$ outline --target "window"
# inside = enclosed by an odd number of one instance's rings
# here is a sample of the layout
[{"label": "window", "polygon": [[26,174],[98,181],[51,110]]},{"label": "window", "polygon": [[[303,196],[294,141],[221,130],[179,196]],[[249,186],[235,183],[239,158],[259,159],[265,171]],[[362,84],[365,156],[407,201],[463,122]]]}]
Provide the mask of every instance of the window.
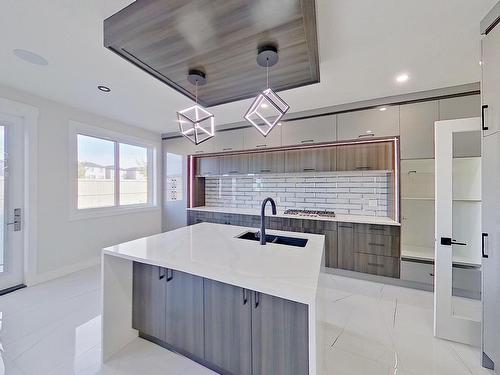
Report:
[{"label": "window", "polygon": [[121,209],[141,208],[155,206],[156,201],[155,197],[154,170],[156,152],[154,146],[135,140],[131,140],[114,133],[97,130],[84,129],[80,126],[74,126],[71,135],[74,143],[76,139],[76,163],[72,163],[73,168],[72,175],[76,177],[76,188],[71,195],[76,198],[76,212],[81,213],[97,212],[108,213]]}]

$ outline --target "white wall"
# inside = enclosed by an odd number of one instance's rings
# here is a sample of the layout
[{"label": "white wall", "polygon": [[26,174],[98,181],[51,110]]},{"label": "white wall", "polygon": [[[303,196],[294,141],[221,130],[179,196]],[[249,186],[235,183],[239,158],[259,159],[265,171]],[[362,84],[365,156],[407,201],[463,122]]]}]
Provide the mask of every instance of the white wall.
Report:
[{"label": "white wall", "polygon": [[[37,227],[37,239],[36,243],[37,257],[35,276],[26,281],[30,284],[49,279],[97,263],[99,259],[100,248],[140,237],[161,232],[161,207],[147,211],[114,215],[105,217],[69,221],[69,182],[68,172],[69,132],[68,128],[70,120],[101,127],[135,137],[156,141],[159,154],[161,145],[161,138],[158,134],[99,116],[71,107],[0,85],[0,97],[28,104],[39,109],[37,136],[38,140]],[[158,176],[158,182],[162,179]]]}]

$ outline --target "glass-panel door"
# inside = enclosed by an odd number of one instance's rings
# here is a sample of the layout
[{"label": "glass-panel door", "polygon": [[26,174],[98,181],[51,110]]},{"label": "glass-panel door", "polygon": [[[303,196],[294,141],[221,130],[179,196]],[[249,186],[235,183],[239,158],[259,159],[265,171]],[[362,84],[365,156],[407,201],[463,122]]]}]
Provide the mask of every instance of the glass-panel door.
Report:
[{"label": "glass-panel door", "polygon": [[434,333],[438,337],[477,346],[480,345],[481,297],[481,157],[454,157],[453,145],[458,133],[476,132],[480,138],[480,118],[471,118],[436,122],[435,129],[435,275],[434,314]]},{"label": "glass-panel door", "polygon": [[0,233],[0,291],[24,284],[24,240],[23,236],[24,196],[24,137],[23,124],[20,118],[0,114],[0,224],[2,229]]}]

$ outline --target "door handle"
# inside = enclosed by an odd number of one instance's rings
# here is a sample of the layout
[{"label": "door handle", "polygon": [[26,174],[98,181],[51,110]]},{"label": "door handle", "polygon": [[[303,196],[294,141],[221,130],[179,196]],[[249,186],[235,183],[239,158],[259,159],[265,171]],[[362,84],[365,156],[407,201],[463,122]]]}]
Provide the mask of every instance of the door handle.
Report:
[{"label": "door handle", "polygon": [[[169,269],[166,269],[166,282],[168,282],[172,280],[173,278],[173,270]],[[169,275],[170,272],[170,277]]]},{"label": "door handle", "polygon": [[246,288],[245,290],[243,287],[242,291],[243,299],[243,305],[246,305],[248,301],[247,294]]},{"label": "door handle", "polygon": [[485,258],[489,258],[489,255],[485,253],[485,240],[487,236],[488,238],[488,233],[482,233],[482,257]]},{"label": "door handle", "polygon": [[488,107],[488,105],[482,105],[481,110],[481,114],[482,130],[488,130],[488,126],[485,126],[485,111]]},{"label": "door handle", "polygon": [[462,242],[458,242],[452,239],[453,238],[445,237],[441,237],[441,245],[451,246],[452,245],[459,245],[466,246],[467,244]]},{"label": "door handle", "polygon": [[258,292],[254,292],[255,301],[254,304],[254,308],[258,308],[258,307],[260,303],[260,293]]}]

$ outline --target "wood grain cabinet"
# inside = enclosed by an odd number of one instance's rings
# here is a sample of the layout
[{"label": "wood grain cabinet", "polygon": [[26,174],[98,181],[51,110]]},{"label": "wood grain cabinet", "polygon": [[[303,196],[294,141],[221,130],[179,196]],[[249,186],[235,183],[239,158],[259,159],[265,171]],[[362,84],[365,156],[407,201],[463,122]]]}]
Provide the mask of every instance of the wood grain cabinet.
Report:
[{"label": "wood grain cabinet", "polygon": [[145,334],[159,339],[165,342],[165,324],[166,288],[166,270],[161,267],[133,262],[133,295],[132,318],[132,327]]},{"label": "wood grain cabinet", "polygon": [[249,165],[248,169],[248,173],[260,174],[263,173],[284,173],[285,151],[275,151],[277,152],[272,152],[252,153],[248,154],[248,161]]},{"label": "wood grain cabinet", "polygon": [[174,138],[170,138],[163,141],[163,145],[166,151],[170,153],[181,155],[195,155],[208,153],[213,152],[214,146],[213,139],[208,140],[198,145],[195,145],[190,141],[184,137],[176,137]]},{"label": "wood grain cabinet", "polygon": [[253,375],[304,375],[309,374],[308,328],[308,310],[307,305],[268,295],[254,292],[252,296],[252,361]]},{"label": "wood grain cabinet", "polygon": [[324,235],[325,233],[325,266],[331,268],[338,268],[338,246],[337,248],[338,240],[338,235],[336,230],[325,230]]},{"label": "wood grain cabinet", "polygon": [[273,147],[279,147],[282,145],[281,138],[281,126],[276,126],[265,138],[254,126],[242,129],[243,133],[244,141],[244,149],[263,149]]},{"label": "wood grain cabinet", "polygon": [[233,155],[225,155],[219,157],[220,161],[220,174],[244,174],[248,173],[249,162],[249,158],[248,154],[235,154]]},{"label": "wood grain cabinet", "polygon": [[192,358],[203,359],[204,353],[203,302],[203,278],[182,272],[168,269],[166,275],[166,286],[165,338],[165,342],[178,352]]},{"label": "wood grain cabinet", "polygon": [[300,145],[324,142],[332,142],[336,140],[336,115],[328,115],[326,116],[320,116],[312,118],[287,121],[282,123],[282,145]]},{"label": "wood grain cabinet", "polygon": [[337,244],[338,260],[338,268],[349,270],[354,270],[354,256],[353,258],[354,250],[354,225],[351,223],[338,223],[338,240]]},{"label": "wood grain cabinet", "polygon": [[292,150],[285,152],[285,172],[289,173],[296,172],[311,172],[334,171],[336,167],[336,149],[332,147],[325,147],[321,148]]},{"label": "wood grain cabinet", "polygon": [[236,129],[232,130],[217,131],[213,140],[214,147],[213,148],[213,152],[227,152],[241,150],[244,148],[243,139],[243,129]]},{"label": "wood grain cabinet", "polygon": [[399,106],[388,106],[385,111],[381,111],[377,108],[373,109],[350,112],[337,115],[337,140],[357,139],[390,136],[395,136],[399,135]]},{"label": "wood grain cabinet", "polygon": [[201,158],[197,158],[197,174],[201,176],[205,176],[218,175],[220,174],[220,158],[216,157],[203,157]]},{"label": "wood grain cabinet", "polygon": [[337,171],[352,171],[375,170],[393,170],[393,152],[392,143],[388,142],[381,142],[379,143],[370,143],[351,145],[339,146],[337,147],[336,168]]},{"label": "wood grain cabinet", "polygon": [[251,292],[242,288],[211,280],[204,279],[204,293],[205,307],[204,312],[205,334],[205,359],[211,367],[221,373],[248,375],[252,375],[252,359],[251,354],[252,350],[251,303]]}]

